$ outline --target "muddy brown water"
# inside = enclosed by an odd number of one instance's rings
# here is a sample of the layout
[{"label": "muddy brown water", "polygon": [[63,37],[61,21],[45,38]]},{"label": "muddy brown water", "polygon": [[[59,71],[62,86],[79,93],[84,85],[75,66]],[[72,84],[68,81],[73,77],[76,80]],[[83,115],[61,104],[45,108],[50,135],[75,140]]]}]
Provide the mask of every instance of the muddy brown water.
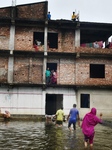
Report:
[{"label": "muddy brown water", "polygon": [[[84,150],[83,135],[80,128],[77,125],[77,130],[72,132],[69,131],[67,127],[67,123],[64,123],[62,128],[56,128],[54,124],[47,124],[44,122],[37,122],[29,121],[31,122],[26,121],[26,122],[19,121],[11,122],[11,121],[6,123],[4,122],[0,122],[0,150]],[[95,132],[94,145],[94,150],[112,150],[112,128],[107,126],[97,125],[95,128],[96,134]],[[89,150],[89,146],[87,149]]]}]

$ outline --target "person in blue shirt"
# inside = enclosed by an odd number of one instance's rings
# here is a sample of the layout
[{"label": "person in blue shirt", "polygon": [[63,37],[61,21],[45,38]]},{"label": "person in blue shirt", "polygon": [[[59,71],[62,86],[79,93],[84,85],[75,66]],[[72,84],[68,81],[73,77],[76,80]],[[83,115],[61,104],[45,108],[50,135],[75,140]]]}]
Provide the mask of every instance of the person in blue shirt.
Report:
[{"label": "person in blue shirt", "polygon": [[51,16],[50,12],[48,12],[47,17],[48,20],[51,20]]},{"label": "person in blue shirt", "polygon": [[79,112],[76,108],[76,104],[73,104],[73,108],[71,109],[70,110],[69,114],[67,118],[68,122],[68,127],[71,132],[72,130],[71,126],[73,123],[73,127],[75,131],[76,129],[76,123],[78,119],[78,124],[80,127],[80,121]]},{"label": "person in blue shirt", "polygon": [[49,69],[50,68],[47,68],[45,73],[46,79],[46,84],[49,84],[50,82],[50,77],[51,73]]}]

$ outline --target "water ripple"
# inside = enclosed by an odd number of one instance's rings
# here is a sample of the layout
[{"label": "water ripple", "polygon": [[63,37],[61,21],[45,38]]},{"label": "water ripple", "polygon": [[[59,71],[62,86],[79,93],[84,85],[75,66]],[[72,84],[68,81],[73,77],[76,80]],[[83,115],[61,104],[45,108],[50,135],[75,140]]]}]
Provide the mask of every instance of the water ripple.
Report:
[{"label": "water ripple", "polygon": [[[83,137],[83,135],[80,128],[77,127],[77,130],[72,132],[69,131],[67,127],[67,123],[64,123],[64,124],[63,128],[57,128],[53,125],[47,125],[43,122],[21,122],[16,121],[14,122],[10,122],[6,124],[4,123],[0,123],[0,150],[84,150]],[[96,130],[94,141],[94,150],[112,150],[112,141],[111,143],[112,135],[112,129],[109,127],[98,125],[95,130]]]}]

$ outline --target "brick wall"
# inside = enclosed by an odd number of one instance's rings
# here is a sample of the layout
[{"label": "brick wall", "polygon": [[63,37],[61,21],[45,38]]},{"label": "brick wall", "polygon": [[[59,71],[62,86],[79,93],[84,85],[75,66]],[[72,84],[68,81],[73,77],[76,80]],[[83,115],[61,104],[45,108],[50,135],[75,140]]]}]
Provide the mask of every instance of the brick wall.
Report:
[{"label": "brick wall", "polygon": [[85,47],[87,48],[79,47],[75,47],[75,51],[76,53],[80,53],[93,54],[97,54],[95,53],[100,54],[112,54],[112,49],[104,48],[100,49],[102,48],[95,49],[97,48],[91,48]]},{"label": "brick wall", "polygon": [[[112,69],[112,60],[104,59],[94,59],[96,58],[91,59],[87,58],[89,59],[80,58],[78,59],[68,58],[64,58],[62,59],[48,59],[48,63],[57,63],[57,73],[58,77],[57,82],[59,84],[72,85],[76,84],[77,85],[112,85],[112,73],[111,75]],[[90,64],[105,64],[105,78],[90,78]]]},{"label": "brick wall", "polygon": [[45,19],[47,12],[44,11],[47,11],[46,5],[45,1],[44,3],[30,4],[29,5],[17,6],[17,16],[18,18],[27,19]]},{"label": "brick wall", "polygon": [[33,51],[33,33],[30,28],[16,28],[15,39],[15,50],[20,50],[27,51],[31,50],[29,51]]},{"label": "brick wall", "polygon": [[0,17],[5,18],[10,18],[11,10],[11,8],[9,7],[5,8],[0,8]]},{"label": "brick wall", "polygon": [[[71,58],[51,59],[49,58],[47,62],[50,63],[57,63],[57,73],[58,77],[57,82],[59,84],[72,85],[76,84],[77,85],[112,85],[112,60],[104,59],[85,59],[80,58],[76,60],[77,59]],[[15,57],[14,60],[14,83],[25,83],[38,84],[42,84],[43,76],[43,60],[42,58],[22,57]],[[105,78],[90,78],[90,64],[105,64]],[[0,57],[0,82],[3,83],[7,83],[8,65],[8,57],[3,57]]]},{"label": "brick wall", "polygon": [[[47,10],[47,2],[40,2],[42,3],[38,3],[23,5],[19,5],[15,7],[15,14],[13,14],[16,18],[27,19],[32,19],[30,20],[35,19],[33,20],[38,19],[44,19],[46,18]],[[13,11],[12,12],[13,7],[8,7],[4,8],[0,8],[0,18],[9,18],[10,20],[11,16],[11,15]]]},{"label": "brick wall", "polygon": [[10,32],[10,28],[8,26],[2,27],[0,25],[0,49],[7,50],[9,49],[9,40]]},{"label": "brick wall", "polygon": [[74,47],[75,43],[74,45],[75,36],[74,38],[75,31],[69,31],[71,30],[67,31],[65,30],[66,31],[61,31],[59,34],[58,42],[59,50],[59,51],[66,52],[74,52]]},{"label": "brick wall", "polygon": [[58,40],[57,45],[58,43],[58,49],[54,48],[48,48],[48,51],[51,52],[74,52],[75,50],[75,43],[74,45],[75,41],[75,36],[74,38],[75,34],[75,31],[73,30],[58,30],[50,28],[49,27],[49,31],[47,32],[58,33]]},{"label": "brick wall", "polygon": [[8,66],[8,57],[0,57],[0,82],[6,83],[7,82],[7,78]]},{"label": "brick wall", "polygon": [[60,82],[60,84],[72,85],[75,84],[75,60],[73,59],[60,59],[60,64],[59,65],[60,71],[59,75],[60,74],[59,78]]},{"label": "brick wall", "polygon": [[14,83],[32,83],[37,84],[42,83],[42,69],[43,71],[42,64],[42,59],[38,58],[21,57],[15,57],[14,60]]},{"label": "brick wall", "polygon": [[[44,32],[42,28],[34,28],[28,27],[30,28],[26,27],[28,28],[22,27],[16,27],[15,36],[15,50],[28,51],[35,51],[34,46],[33,48],[34,36],[33,38],[33,33],[38,31],[39,32]],[[40,47],[40,50],[38,51],[43,51]]]},{"label": "brick wall", "polygon": [[[97,59],[93,58],[95,59],[79,59],[77,60],[76,69],[76,84],[79,85],[112,85],[112,74],[111,76],[112,68],[112,60],[104,59]],[[105,78],[90,78],[90,69],[89,64],[105,64]],[[99,71],[98,69],[97,71]]]},{"label": "brick wall", "polygon": [[42,84],[43,80],[42,82],[43,78],[43,60],[40,58],[32,58],[32,65],[30,62],[32,69],[32,71],[30,75],[31,75],[31,82],[35,84],[37,83]]}]

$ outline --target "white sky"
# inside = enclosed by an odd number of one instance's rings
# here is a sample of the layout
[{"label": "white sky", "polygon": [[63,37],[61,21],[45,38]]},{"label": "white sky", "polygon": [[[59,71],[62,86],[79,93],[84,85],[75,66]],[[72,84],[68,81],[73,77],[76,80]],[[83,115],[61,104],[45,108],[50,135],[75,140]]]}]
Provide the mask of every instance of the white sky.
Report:
[{"label": "white sky", "polygon": [[[72,12],[75,11],[80,14],[80,21],[95,22],[112,23],[112,15],[111,11],[112,7],[112,0],[48,0],[48,11],[52,12],[51,13],[51,18],[54,19],[71,19]],[[44,0],[16,0],[16,5],[22,4],[33,3],[37,2],[46,1]],[[0,0],[0,7],[11,6],[12,4],[12,0]]]}]

